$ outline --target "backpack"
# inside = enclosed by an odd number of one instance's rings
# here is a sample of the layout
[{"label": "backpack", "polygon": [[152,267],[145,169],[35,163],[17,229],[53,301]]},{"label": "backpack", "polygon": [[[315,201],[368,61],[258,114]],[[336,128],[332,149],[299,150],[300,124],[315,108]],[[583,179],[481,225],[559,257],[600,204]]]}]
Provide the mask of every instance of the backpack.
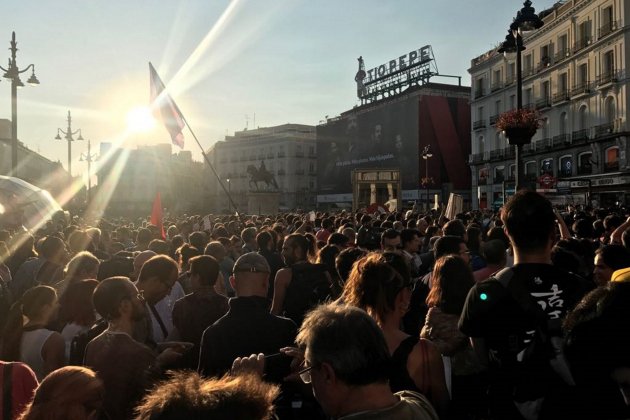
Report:
[{"label": "backpack", "polygon": [[314,308],[314,307],[331,299],[333,292],[331,281],[325,264],[299,263],[291,266],[292,274],[292,279],[287,289],[284,301],[284,312],[285,316],[291,319],[300,327],[307,312]]},{"label": "backpack", "polygon": [[99,319],[88,331],[81,332],[74,337],[71,342],[69,356],[69,365],[82,366],[84,365],[84,360],[86,348],[89,342],[103,332],[108,327],[108,322],[103,319]]}]

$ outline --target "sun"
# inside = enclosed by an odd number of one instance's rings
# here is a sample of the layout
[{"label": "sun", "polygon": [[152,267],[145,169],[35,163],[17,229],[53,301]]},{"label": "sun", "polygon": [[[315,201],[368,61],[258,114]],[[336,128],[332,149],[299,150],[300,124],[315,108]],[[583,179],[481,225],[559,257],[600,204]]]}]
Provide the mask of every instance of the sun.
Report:
[{"label": "sun", "polygon": [[144,132],[149,131],[155,127],[156,122],[149,108],[145,106],[136,106],[129,111],[126,116],[127,126],[130,132]]}]

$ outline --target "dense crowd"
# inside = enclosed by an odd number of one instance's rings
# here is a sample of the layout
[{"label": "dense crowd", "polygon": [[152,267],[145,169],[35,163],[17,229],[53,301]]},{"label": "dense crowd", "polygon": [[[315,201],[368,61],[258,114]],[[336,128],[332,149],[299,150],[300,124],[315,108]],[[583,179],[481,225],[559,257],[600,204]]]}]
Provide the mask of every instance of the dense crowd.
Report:
[{"label": "dense crowd", "polygon": [[2,390],[0,419],[329,419],[630,419],[630,218],[626,209],[554,208],[546,198],[534,192],[521,191],[498,212],[472,211],[449,220],[437,210],[424,212],[419,209],[372,215],[361,212],[310,212],[266,216],[220,215],[166,217],[160,227],[147,220],[54,218],[35,233],[16,228],[0,230],[0,375]]}]

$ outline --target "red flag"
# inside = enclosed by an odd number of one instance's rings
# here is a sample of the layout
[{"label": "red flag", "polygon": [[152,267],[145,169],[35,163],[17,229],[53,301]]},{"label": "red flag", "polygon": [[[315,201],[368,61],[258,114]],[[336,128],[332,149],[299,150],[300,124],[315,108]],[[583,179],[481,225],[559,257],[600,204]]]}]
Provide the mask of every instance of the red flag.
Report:
[{"label": "red flag", "polygon": [[182,148],[184,147],[184,137],[182,131],[185,126],[184,119],[179,109],[176,104],[168,93],[164,92],[165,86],[151,63],[149,63],[150,69],[150,97],[152,108],[157,115],[158,112],[161,119],[172,139],[172,143]]},{"label": "red flag", "polygon": [[162,213],[161,199],[160,192],[157,192],[156,197],[154,201],[151,216],[151,221],[150,219],[151,224],[157,226],[161,234],[162,239],[165,239],[166,237],[164,230],[162,219],[163,216]]}]

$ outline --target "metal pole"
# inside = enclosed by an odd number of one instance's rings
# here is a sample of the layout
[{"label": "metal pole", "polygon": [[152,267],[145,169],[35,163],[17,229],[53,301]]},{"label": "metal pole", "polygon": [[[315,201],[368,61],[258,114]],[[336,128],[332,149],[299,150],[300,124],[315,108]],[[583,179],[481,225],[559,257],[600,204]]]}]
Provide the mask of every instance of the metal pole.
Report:
[{"label": "metal pole", "polygon": [[426,160],[425,169],[426,193],[426,210],[428,211],[430,207],[429,200],[429,186],[428,167],[429,160],[428,155],[425,160]]},{"label": "metal pole", "polygon": [[[519,110],[523,109],[522,89],[522,75],[521,56],[522,38],[516,29],[512,33],[515,37],[516,47],[516,74],[517,84],[516,88],[517,104],[517,109]],[[524,175],[524,171],[522,159],[522,145],[518,144],[515,149],[515,164],[516,168],[515,181],[515,192],[519,190],[523,185]]]},{"label": "metal pole", "polygon": [[88,169],[87,167],[88,175],[88,181],[87,200],[89,204],[91,197],[91,160],[92,162],[91,155],[91,142],[92,141],[88,140],[88,150],[87,161]]},{"label": "metal pole", "polygon": [[[227,179],[228,187],[228,196],[231,196],[231,183],[229,179]],[[228,199],[228,211],[231,215],[231,201],[232,200]]]},{"label": "metal pole", "polygon": [[18,177],[18,148],[17,125],[17,84],[15,76],[11,81],[11,98],[12,120],[12,177]]},{"label": "metal pole", "polygon": [[69,110],[68,112],[68,119],[67,117],[68,124],[66,136],[66,138],[68,145],[68,172],[71,178],[72,177],[71,162],[71,143],[72,139],[71,114]]}]

